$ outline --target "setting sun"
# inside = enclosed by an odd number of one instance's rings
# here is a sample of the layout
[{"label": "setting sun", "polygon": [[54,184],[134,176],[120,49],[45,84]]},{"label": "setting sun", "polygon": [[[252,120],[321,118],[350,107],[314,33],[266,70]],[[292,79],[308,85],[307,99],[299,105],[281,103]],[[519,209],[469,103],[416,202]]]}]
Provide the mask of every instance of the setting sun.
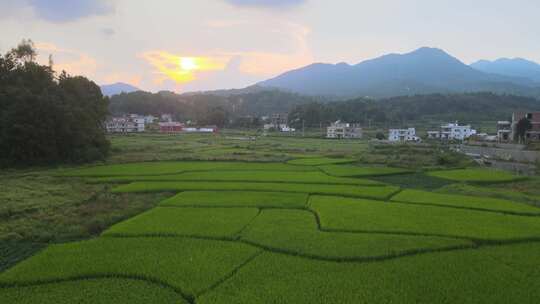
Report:
[{"label": "setting sun", "polygon": [[192,57],[182,57],[180,60],[180,66],[182,70],[187,71],[191,71],[195,70],[199,68],[196,62],[196,59]]}]

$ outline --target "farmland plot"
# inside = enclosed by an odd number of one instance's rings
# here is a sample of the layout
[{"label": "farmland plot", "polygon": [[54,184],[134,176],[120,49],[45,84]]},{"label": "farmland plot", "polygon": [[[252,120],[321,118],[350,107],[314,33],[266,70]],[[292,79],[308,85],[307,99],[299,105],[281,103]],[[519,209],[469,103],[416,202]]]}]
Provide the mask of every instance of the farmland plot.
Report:
[{"label": "farmland plot", "polygon": [[214,191],[218,190],[223,191],[273,191],[297,193],[325,194],[382,199],[386,199],[400,189],[392,186],[364,186],[342,185],[331,185],[323,184],[321,185],[293,183],[269,183],[225,182],[134,182],[129,184],[119,186],[113,189],[114,193],[148,192],[179,191],[205,191],[210,190]]},{"label": "farmland plot", "polygon": [[507,182],[519,180],[524,179],[524,178],[512,174],[505,171],[487,169],[471,168],[466,169],[449,170],[437,171],[433,171],[428,173],[429,175],[441,178],[462,182],[490,183],[503,182]]},{"label": "farmland plot", "polygon": [[261,191],[230,191],[225,193],[218,191],[185,191],[160,203],[161,206],[187,206],[210,207],[251,207],[298,208],[305,208],[309,194],[299,193],[267,192]]},{"label": "farmland plot", "polygon": [[355,161],[354,159],[346,158],[338,158],[318,157],[308,157],[304,158],[300,158],[288,161],[287,163],[297,165],[315,166],[333,164],[337,164],[350,163]]},{"label": "farmland plot", "polygon": [[346,198],[340,198],[328,196],[311,196],[309,204],[319,214],[322,227],[332,231],[349,231],[382,232],[429,235],[436,235],[475,239],[500,240],[506,240],[518,238],[538,238],[540,229],[540,217],[520,216],[470,210],[466,210],[433,206],[425,206]]},{"label": "farmland plot", "polygon": [[344,177],[352,177],[377,176],[392,175],[399,174],[410,173],[410,171],[405,169],[398,168],[382,167],[374,167],[347,165],[324,165],[318,167],[326,173],[333,176]]}]

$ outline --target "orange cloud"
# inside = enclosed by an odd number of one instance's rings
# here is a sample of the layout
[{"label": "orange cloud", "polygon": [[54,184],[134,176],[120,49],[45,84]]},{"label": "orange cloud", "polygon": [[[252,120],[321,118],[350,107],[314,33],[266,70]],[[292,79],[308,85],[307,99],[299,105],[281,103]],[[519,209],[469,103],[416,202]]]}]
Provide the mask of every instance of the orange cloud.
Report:
[{"label": "orange cloud", "polygon": [[167,80],[172,80],[178,83],[185,83],[190,82],[196,79],[198,73],[203,72],[223,70],[226,66],[226,64],[230,58],[221,56],[214,57],[192,56],[183,56],[174,54],[164,51],[150,51],[142,54],[141,57],[154,67],[154,73],[159,76],[155,79],[155,83],[162,83]]},{"label": "orange cloud", "polygon": [[54,44],[45,42],[37,42],[35,45],[39,55],[37,59],[41,64],[48,64],[48,56],[50,53],[53,57],[54,69],[58,72],[65,70],[68,73],[72,75],[82,75],[91,77],[94,76],[98,66],[97,61],[86,53],[79,52],[74,50],[62,48]]}]

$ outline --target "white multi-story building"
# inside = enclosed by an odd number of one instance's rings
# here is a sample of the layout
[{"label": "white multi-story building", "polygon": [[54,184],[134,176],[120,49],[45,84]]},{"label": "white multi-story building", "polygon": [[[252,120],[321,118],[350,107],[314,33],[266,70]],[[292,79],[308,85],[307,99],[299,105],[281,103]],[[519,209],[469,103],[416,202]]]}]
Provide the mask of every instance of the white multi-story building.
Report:
[{"label": "white multi-story building", "polygon": [[139,117],[133,114],[125,117],[114,117],[110,119],[106,122],[106,126],[107,132],[112,133],[124,133],[145,132],[145,121],[143,117]]},{"label": "white multi-story building", "polygon": [[327,138],[348,139],[357,139],[362,137],[362,128],[358,124],[344,123],[338,120],[330,125],[327,129]]},{"label": "white multi-story building", "polygon": [[416,141],[420,141],[420,138],[416,136],[416,132],[415,128],[409,128],[405,129],[389,129],[389,133],[388,140],[392,142],[399,142]]},{"label": "white multi-story building", "polygon": [[454,123],[449,123],[441,126],[439,131],[428,131],[428,138],[434,139],[449,140],[463,140],[469,138],[477,133],[475,129],[472,129],[470,125],[460,125],[456,122]]}]

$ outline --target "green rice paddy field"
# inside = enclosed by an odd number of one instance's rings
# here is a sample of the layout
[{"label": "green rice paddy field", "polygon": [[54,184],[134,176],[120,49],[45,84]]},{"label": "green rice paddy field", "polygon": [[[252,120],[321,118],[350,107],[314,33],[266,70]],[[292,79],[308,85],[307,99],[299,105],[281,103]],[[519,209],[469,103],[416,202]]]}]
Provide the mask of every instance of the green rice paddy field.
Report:
[{"label": "green rice paddy field", "polygon": [[[279,162],[201,161],[160,161],[92,166],[54,171],[57,178],[81,180],[89,185],[108,185],[109,195],[156,194],[156,206],[130,218],[121,220],[92,239],[51,244],[0,272],[0,303],[352,303],[540,303],[540,208],[528,201],[516,201],[506,198],[450,193],[413,186],[418,181],[435,178],[449,181],[441,184],[441,190],[456,185],[488,189],[519,181],[520,177],[486,169],[470,169],[425,171],[360,164],[354,157],[322,156],[315,155]],[[392,181],[404,180],[409,175],[414,178],[409,187]]]}]

